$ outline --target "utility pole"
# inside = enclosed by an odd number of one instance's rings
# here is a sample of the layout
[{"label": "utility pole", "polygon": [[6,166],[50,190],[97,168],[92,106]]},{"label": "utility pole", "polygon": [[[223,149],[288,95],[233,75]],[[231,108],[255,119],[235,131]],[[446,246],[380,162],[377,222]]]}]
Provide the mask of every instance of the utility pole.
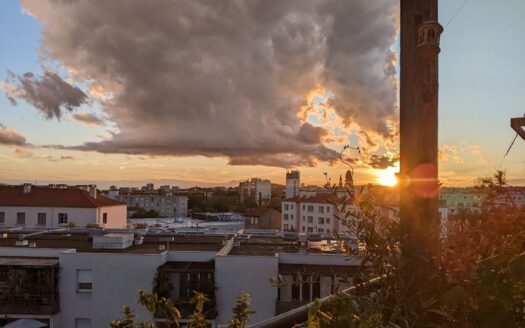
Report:
[{"label": "utility pole", "polygon": [[421,269],[421,258],[426,263],[432,263],[432,258],[439,252],[439,236],[438,195],[439,191],[438,174],[438,60],[440,36],[444,28],[438,23],[438,0],[401,0],[401,65],[400,88],[400,177],[401,199],[400,214],[401,224],[404,234],[403,250],[407,264],[414,269]]},{"label": "utility pole", "polygon": [[515,118],[511,119],[511,126],[521,138],[525,140],[525,116],[520,118]]}]

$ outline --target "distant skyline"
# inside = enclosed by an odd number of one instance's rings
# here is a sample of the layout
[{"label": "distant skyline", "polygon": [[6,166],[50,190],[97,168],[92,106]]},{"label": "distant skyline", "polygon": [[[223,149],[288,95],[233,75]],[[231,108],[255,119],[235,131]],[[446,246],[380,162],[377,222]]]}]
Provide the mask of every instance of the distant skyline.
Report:
[{"label": "distant skyline", "polygon": [[[286,168],[298,168],[305,184],[324,184],[326,171],[335,183],[347,167],[336,160],[344,144],[363,149],[360,155],[354,149],[345,153],[355,159],[356,183],[378,183],[381,176],[395,172],[398,148],[397,127],[397,106],[398,2],[393,0],[309,1],[231,3],[219,1],[211,5],[200,2],[156,1],[146,4],[139,0],[117,5],[113,2],[80,0],[70,3],[41,0],[4,0],[0,5],[0,183],[94,183],[105,187],[113,184],[138,186],[148,182],[185,186],[235,185],[250,177],[262,177],[284,185]],[[509,125],[510,118],[525,115],[525,45],[520,34],[525,28],[523,0],[469,1],[446,27],[442,38],[440,60],[440,180],[447,186],[466,186],[498,167],[514,135]],[[511,184],[525,185],[525,141],[518,139],[503,164]],[[440,0],[440,23],[446,26],[464,0]]]}]

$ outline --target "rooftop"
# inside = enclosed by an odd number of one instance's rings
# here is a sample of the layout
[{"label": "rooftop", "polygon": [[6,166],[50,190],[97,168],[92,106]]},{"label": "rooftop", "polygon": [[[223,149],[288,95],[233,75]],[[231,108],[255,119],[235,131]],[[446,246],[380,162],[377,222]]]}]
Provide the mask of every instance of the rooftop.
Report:
[{"label": "rooftop", "polygon": [[0,186],[0,206],[16,206],[39,207],[58,207],[81,208],[96,208],[106,206],[125,205],[125,203],[115,201],[100,195],[95,198],[91,197],[88,191],[77,188],[57,188],[49,187],[31,186],[29,192],[24,192],[24,186]]}]

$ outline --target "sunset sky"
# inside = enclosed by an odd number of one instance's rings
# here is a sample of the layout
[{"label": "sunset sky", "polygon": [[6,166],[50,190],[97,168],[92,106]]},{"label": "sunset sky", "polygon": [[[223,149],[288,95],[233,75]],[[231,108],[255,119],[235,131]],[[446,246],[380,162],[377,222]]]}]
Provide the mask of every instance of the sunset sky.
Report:
[{"label": "sunset sky", "polygon": [[[396,172],[398,146],[397,61],[398,47],[398,2],[390,0],[264,1],[183,1],[3,0],[0,4],[0,182],[75,183],[138,185],[148,182],[186,186],[236,185],[239,181],[256,175],[283,184],[286,168],[299,168],[304,183],[323,184],[325,171],[335,182],[346,167],[336,160],[345,144],[362,149],[345,153],[354,159],[357,183],[377,183],[382,171]],[[441,40],[440,71],[440,179],[446,186],[470,186],[476,178],[498,167],[515,133],[509,127],[510,118],[525,115],[525,44],[523,40],[525,4],[524,0],[470,0],[446,27],[464,0],[440,0],[440,22],[446,28]],[[518,139],[503,164],[511,184],[525,185],[525,141]]]}]

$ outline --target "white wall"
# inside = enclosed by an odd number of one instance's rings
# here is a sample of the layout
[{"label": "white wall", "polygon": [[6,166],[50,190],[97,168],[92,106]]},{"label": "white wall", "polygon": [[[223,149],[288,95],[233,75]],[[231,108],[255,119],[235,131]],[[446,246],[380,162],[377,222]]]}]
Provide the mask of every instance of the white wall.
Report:
[{"label": "white wall", "polygon": [[77,227],[84,227],[88,224],[96,223],[97,217],[97,208],[74,208],[52,207],[29,207],[7,206],[0,206],[0,212],[5,212],[5,226],[16,226],[17,216],[17,212],[25,212],[25,227],[36,227],[38,220],[38,213],[46,213],[46,228],[57,228],[61,226],[58,220],[59,213],[68,213],[68,223],[70,222],[74,223]]},{"label": "white wall", "polygon": [[258,312],[250,316],[250,323],[255,323],[271,317],[275,315],[275,311],[277,296],[277,288],[273,287],[270,282],[270,278],[274,278],[278,276],[278,257],[251,256],[217,256],[215,264],[215,275],[217,291],[216,293],[217,301],[218,316],[216,320],[217,324],[225,324],[231,319],[232,313],[231,309],[235,306],[236,298],[241,290],[250,293],[252,303],[251,308]]},{"label": "white wall", "polygon": [[[127,205],[117,205],[113,206],[98,207],[97,211],[97,216],[96,221],[101,227],[110,228],[126,228],[127,222]],[[103,224],[103,213],[107,213],[108,217],[107,218],[107,224]]]},{"label": "white wall", "polygon": [[[137,316],[137,321],[151,320],[152,316],[141,306],[137,304],[138,290],[143,289],[151,291],[154,277],[157,267],[165,262],[167,256],[165,252],[161,254],[134,254],[122,253],[118,254],[100,253],[60,253],[60,281],[59,286],[61,311],[59,327],[75,327],[75,318],[91,318],[91,327],[108,327],[111,320],[122,317],[122,310],[125,305],[131,306]],[[76,293],[77,273],[79,269],[92,270],[93,284],[92,293]]]}]

